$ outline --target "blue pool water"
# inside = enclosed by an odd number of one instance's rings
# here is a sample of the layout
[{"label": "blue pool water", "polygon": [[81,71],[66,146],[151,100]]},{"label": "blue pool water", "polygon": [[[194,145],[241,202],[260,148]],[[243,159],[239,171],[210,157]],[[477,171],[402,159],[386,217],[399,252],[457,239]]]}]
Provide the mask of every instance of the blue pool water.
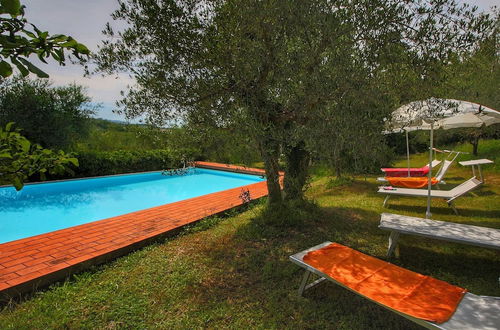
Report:
[{"label": "blue pool water", "polygon": [[197,168],[190,169],[187,175],[167,176],[158,172],[123,175],[28,185],[18,192],[12,187],[0,187],[0,243],[11,241],[78,225],[140,210],[245,185],[265,180],[258,176]]}]

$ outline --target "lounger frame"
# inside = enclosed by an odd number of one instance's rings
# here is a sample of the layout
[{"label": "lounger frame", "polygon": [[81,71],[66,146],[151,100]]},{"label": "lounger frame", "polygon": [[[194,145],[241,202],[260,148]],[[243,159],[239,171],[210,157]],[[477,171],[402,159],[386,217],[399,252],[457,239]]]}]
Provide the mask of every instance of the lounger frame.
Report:
[{"label": "lounger frame", "polygon": [[[477,177],[473,177],[448,191],[442,190],[431,190],[431,198],[443,198],[458,216],[458,211],[454,204],[454,200],[471,191],[483,184],[484,183],[475,178]],[[384,198],[383,206],[386,207],[388,201],[391,196],[421,197],[427,197],[427,189],[396,188],[393,190],[387,190],[380,188],[378,192],[386,195],[385,200]]]},{"label": "lounger frame", "polygon": [[[482,330],[491,330],[500,329],[500,297],[482,296],[466,293],[453,316],[446,322],[441,324],[437,324],[417,318],[411,316],[397,311],[365,296],[361,295],[363,297],[428,329],[457,330],[473,329]],[[300,296],[307,290],[327,280],[332,282],[359,295],[359,293],[340,283],[319,270],[309,265],[303,261],[304,256],[309,252],[317,250],[327,246],[332,243],[328,241],[295,254],[289,257],[290,261],[305,269],[305,273],[302,279],[298,292]],[[312,274],[319,276],[319,278],[311,283],[308,283]]]},{"label": "lounger frame", "polygon": [[388,246],[387,257],[392,257],[397,246],[400,234],[405,234],[429,238],[493,249],[500,249],[500,229],[490,228],[449,222],[433,220],[388,213],[382,213],[379,228],[391,232]]}]

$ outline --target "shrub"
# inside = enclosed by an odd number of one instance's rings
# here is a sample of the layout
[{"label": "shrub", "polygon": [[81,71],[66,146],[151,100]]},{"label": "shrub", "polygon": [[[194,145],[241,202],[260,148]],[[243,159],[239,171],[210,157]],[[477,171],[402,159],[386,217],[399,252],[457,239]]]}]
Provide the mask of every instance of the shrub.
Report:
[{"label": "shrub", "polygon": [[86,94],[85,88],[74,84],[62,87],[53,87],[49,80],[16,77],[3,81],[0,87],[0,125],[4,125],[9,122],[15,122],[17,127],[22,129],[22,134],[29,140],[40,145],[45,148],[60,149],[66,150],[76,139],[88,137],[88,117],[94,113],[95,107],[90,103],[91,99]]},{"label": "shrub", "polygon": [[145,150],[143,151],[122,151],[100,152],[80,152],[77,157],[79,161],[80,166],[75,169],[76,176],[81,177],[97,176],[117,174],[158,170],[181,166],[181,160],[177,157],[173,157],[171,153],[167,150]]}]

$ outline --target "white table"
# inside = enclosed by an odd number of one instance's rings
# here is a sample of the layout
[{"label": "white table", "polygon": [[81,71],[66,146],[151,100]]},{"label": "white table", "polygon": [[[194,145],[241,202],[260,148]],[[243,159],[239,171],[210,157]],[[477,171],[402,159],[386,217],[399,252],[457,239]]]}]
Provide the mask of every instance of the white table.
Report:
[{"label": "white table", "polygon": [[471,166],[472,168],[473,176],[475,176],[475,167],[477,167],[479,174],[481,183],[482,182],[484,182],[481,170],[481,165],[490,164],[494,163],[494,162],[488,159],[478,159],[476,160],[462,161],[458,163],[463,166]]}]

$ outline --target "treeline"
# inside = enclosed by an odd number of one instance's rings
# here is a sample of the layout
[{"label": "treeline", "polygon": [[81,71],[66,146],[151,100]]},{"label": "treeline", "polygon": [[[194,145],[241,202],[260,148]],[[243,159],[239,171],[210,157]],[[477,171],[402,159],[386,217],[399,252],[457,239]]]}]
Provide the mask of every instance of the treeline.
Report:
[{"label": "treeline", "polygon": [[[491,125],[493,126],[476,129],[474,128],[468,128],[448,130],[438,130],[434,132],[434,144],[439,148],[443,148],[447,146],[456,144],[471,143],[473,151],[475,144],[479,150],[479,139],[500,139],[500,125]],[[409,133],[409,143],[410,153],[416,153],[427,152],[429,145],[429,132],[423,131]],[[404,132],[397,134],[391,134],[386,137],[386,145],[393,151],[395,155],[406,155],[406,140]]]},{"label": "treeline", "polygon": [[[165,169],[183,166],[187,161],[210,160],[229,163],[249,165],[260,160],[256,148],[245,135],[226,128],[210,128],[198,125],[185,125],[181,127],[158,127],[142,124],[128,124],[93,118],[99,107],[92,103],[83,87],[74,84],[55,88],[49,80],[15,77],[3,81],[0,85],[0,126],[4,127],[9,123],[32,143],[48,149],[63,150],[78,159],[79,166],[71,166],[72,172],[63,172],[56,174],[42,173],[42,179],[57,179],[73,177],[83,177]],[[37,181],[41,179],[40,172],[31,176],[30,181]]]},{"label": "treeline", "polygon": [[[168,127],[159,127],[143,124],[130,124],[92,118],[98,109],[91,101],[83,87],[75,85],[54,88],[48,80],[22,78],[16,77],[0,84],[0,127],[12,121],[30,141],[48,149],[63,150],[78,158],[79,166],[72,166],[73,173],[55,174],[43,174],[50,179],[95,176],[165,169],[179,167],[189,161],[206,160],[251,166],[261,161],[259,150],[252,137],[240,126],[206,124],[201,118],[188,118],[182,126]],[[311,163],[325,165],[332,169],[332,173],[338,175],[348,174],[375,173],[380,167],[391,163],[395,156],[407,152],[404,134],[393,134],[385,137],[385,142],[377,145],[364,141],[372,138],[371,134],[379,134],[375,127],[369,135],[355,136],[360,132],[352,128],[358,124],[352,120],[338,125],[348,132],[352,129],[352,138],[340,139],[334,134],[347,134],[338,129],[330,134],[314,136],[308,143],[315,144],[318,151],[311,156]],[[468,142],[477,130],[436,131],[436,146],[442,146],[460,142]],[[410,152],[425,152],[428,146],[428,132],[416,132],[410,134]],[[500,129],[495,126],[481,129],[481,137],[500,138]],[[363,145],[367,148],[377,148],[377,152],[366,152],[376,157],[366,157],[363,153]],[[327,122],[318,117],[318,125],[334,125],[331,121]],[[32,182],[41,179],[37,173],[31,177]]]}]

